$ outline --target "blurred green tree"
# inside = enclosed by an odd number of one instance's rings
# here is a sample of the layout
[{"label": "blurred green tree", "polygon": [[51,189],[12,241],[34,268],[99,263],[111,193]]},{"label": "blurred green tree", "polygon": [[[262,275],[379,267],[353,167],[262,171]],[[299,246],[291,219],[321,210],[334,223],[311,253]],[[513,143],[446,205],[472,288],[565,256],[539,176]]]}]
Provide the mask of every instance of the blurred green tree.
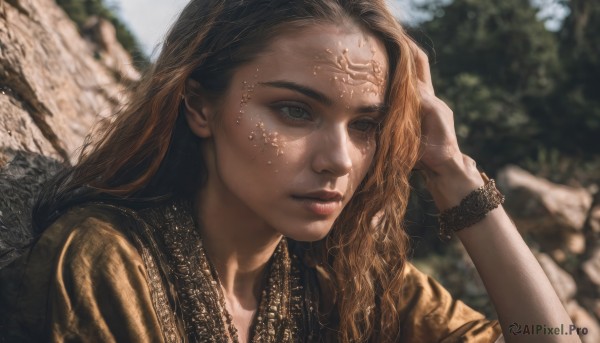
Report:
[{"label": "blurred green tree", "polygon": [[[454,109],[457,133],[462,149],[473,157],[492,173],[508,163],[516,163],[539,175],[564,183],[600,184],[600,60],[600,1],[580,0],[545,0],[536,2],[563,6],[569,13],[556,32],[548,31],[539,15],[539,8],[529,1],[517,0],[423,0],[426,4],[420,9],[432,16],[409,31],[428,53],[437,94]],[[473,276],[465,274],[456,255],[459,245],[456,239],[453,245],[441,244],[436,237],[437,219],[433,214],[438,212],[416,174],[412,181],[414,188],[406,218],[409,235],[413,238],[413,256],[420,267],[431,269],[437,279],[455,294],[491,318],[496,316],[482,287],[480,294],[472,289],[466,292],[465,281],[472,280]],[[583,260],[575,258],[571,264],[580,265]]]},{"label": "blurred green tree", "polygon": [[581,0],[547,0],[568,8],[569,14],[557,32],[549,32],[538,17],[539,9],[528,1],[516,0],[495,1],[489,0],[457,0],[451,1],[431,0],[423,6],[433,17],[412,30],[413,36],[429,53],[437,93],[455,110],[457,132],[464,150],[492,171],[508,163],[517,163],[532,169],[552,169],[553,165],[566,160],[569,166],[562,169],[571,171],[583,162],[597,160],[600,155],[600,15],[600,2]]},{"label": "blurred green tree", "polygon": [[118,17],[115,13],[115,10],[108,7],[103,0],[56,0],[57,4],[62,8],[77,25],[80,31],[84,29],[87,19],[93,16],[97,16],[107,20],[112,23],[116,30],[117,39],[130,54],[132,57],[134,65],[140,70],[144,70],[149,64],[149,59],[142,50],[136,38],[122,21]]},{"label": "blurred green tree", "polygon": [[570,8],[570,13],[565,20],[562,29],[559,33],[560,51],[560,56],[562,63],[561,83],[554,94],[552,103],[557,112],[551,124],[573,133],[566,139],[554,143],[559,144],[573,154],[600,155],[600,9],[600,2],[584,0],[561,1],[561,2]]},{"label": "blurred green tree", "polygon": [[511,161],[519,161],[535,155],[545,142],[538,140],[542,130],[537,118],[543,117],[542,107],[535,105],[542,99],[553,93],[560,66],[557,40],[554,34],[546,30],[543,23],[536,18],[537,10],[529,2],[520,0],[506,0],[501,2],[490,0],[456,0],[446,4],[435,2],[429,3],[433,18],[414,30],[416,39],[429,51],[434,79],[439,94],[455,110],[457,133],[465,151],[483,163],[485,167],[493,170]]}]

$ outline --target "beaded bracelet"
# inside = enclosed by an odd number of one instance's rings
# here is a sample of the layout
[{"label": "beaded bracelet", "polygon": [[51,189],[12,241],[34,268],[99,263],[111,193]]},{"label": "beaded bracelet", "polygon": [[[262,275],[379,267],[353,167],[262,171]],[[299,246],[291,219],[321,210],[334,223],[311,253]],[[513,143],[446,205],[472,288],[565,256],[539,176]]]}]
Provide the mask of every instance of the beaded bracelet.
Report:
[{"label": "beaded bracelet", "polygon": [[494,179],[489,179],[485,173],[480,173],[485,183],[484,185],[474,190],[463,199],[459,205],[444,211],[440,214],[439,219],[440,228],[439,237],[442,241],[449,241],[452,237],[452,233],[473,225],[483,220],[488,213],[500,205],[504,203],[505,198],[496,187]]}]

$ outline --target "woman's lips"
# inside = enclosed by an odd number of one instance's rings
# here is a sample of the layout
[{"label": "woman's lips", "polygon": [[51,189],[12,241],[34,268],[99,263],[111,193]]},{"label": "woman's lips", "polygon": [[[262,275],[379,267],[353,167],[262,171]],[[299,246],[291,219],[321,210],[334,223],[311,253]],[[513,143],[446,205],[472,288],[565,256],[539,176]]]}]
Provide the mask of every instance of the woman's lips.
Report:
[{"label": "woman's lips", "polygon": [[294,197],[295,200],[300,202],[303,207],[312,213],[323,216],[328,216],[336,212],[341,206],[341,201],[325,201],[312,198],[308,198]]},{"label": "woman's lips", "polygon": [[342,197],[341,193],[328,191],[319,191],[315,192],[312,192],[301,195],[295,195],[291,197],[297,201],[308,211],[316,215],[323,216],[328,216],[333,214],[341,208],[342,204]]}]

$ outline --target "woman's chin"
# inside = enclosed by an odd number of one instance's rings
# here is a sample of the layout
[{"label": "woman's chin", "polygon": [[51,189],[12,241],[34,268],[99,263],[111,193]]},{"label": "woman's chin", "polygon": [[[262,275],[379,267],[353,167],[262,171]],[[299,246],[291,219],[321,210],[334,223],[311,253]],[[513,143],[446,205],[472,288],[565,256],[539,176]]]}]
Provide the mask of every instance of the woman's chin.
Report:
[{"label": "woman's chin", "polygon": [[286,231],[281,233],[286,237],[292,239],[296,241],[305,242],[313,242],[321,240],[327,236],[331,229],[331,225],[326,227],[318,227],[304,228],[300,228],[293,230],[284,230]]}]

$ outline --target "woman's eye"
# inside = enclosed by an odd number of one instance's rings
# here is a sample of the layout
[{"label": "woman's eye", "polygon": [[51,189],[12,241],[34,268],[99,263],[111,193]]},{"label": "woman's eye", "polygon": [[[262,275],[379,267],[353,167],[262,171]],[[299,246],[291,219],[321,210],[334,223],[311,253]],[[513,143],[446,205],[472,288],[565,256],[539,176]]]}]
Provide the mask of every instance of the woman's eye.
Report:
[{"label": "woman's eye", "polygon": [[284,118],[291,120],[297,121],[310,120],[311,116],[308,111],[300,107],[287,105],[288,106],[283,106],[279,107],[279,111]]},{"label": "woman's eye", "polygon": [[378,128],[379,124],[377,121],[372,120],[368,119],[370,120],[360,120],[351,124],[351,128],[360,132],[369,133],[375,132]]}]

